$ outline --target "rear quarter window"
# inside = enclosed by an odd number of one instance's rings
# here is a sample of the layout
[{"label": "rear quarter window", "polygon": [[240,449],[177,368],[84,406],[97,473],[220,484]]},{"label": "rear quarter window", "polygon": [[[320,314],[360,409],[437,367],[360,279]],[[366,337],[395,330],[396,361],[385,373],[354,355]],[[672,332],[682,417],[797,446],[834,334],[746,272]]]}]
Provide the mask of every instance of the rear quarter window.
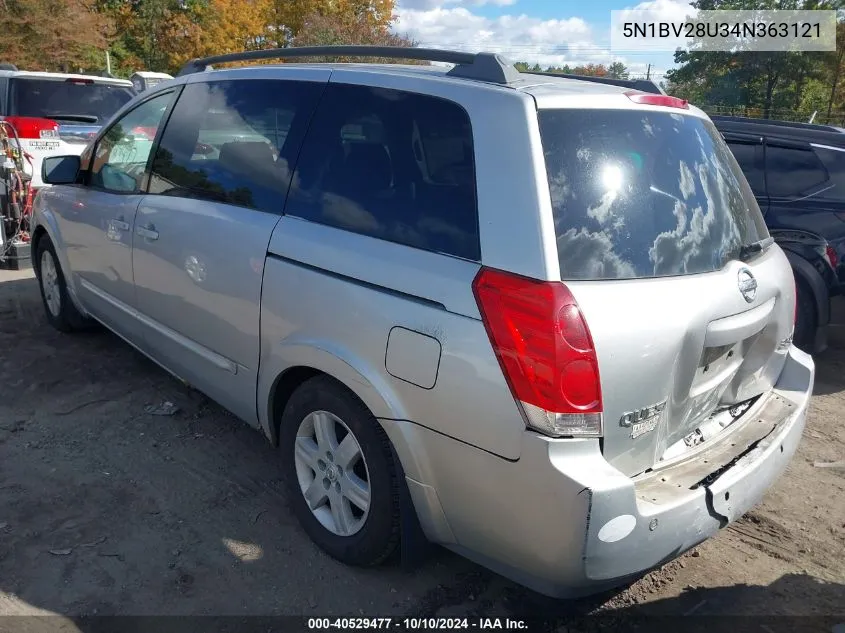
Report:
[{"label": "rear quarter window", "polygon": [[828,174],[829,180],[823,184],[820,193],[822,198],[840,203],[845,202],[845,148],[840,148],[813,146],[813,150],[816,155],[822,162]]},{"label": "rear quarter window", "polygon": [[480,254],[472,132],[468,114],[457,104],[444,99],[397,90],[340,84],[329,84],[310,125],[293,180],[286,210],[287,214],[372,237],[447,255],[478,261]]},{"label": "rear quarter window", "polygon": [[661,111],[549,109],[538,113],[554,217],[561,274],[564,279],[624,279],[669,276],[709,272],[719,269],[737,255],[741,246],[769,235],[752,192],[732,154],[711,122],[698,117]]},{"label": "rear quarter window", "polygon": [[828,180],[828,173],[823,163],[810,147],[797,147],[781,146],[775,143],[767,143],[766,152],[767,191],[770,196],[790,198],[809,194],[823,186]]}]

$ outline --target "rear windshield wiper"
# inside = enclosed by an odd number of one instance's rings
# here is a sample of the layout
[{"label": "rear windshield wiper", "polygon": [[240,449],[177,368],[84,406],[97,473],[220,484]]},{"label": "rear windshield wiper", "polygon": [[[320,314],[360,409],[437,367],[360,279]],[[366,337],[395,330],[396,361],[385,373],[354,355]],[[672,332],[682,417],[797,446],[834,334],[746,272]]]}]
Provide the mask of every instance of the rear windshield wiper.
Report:
[{"label": "rear windshield wiper", "polygon": [[49,115],[51,119],[87,123],[97,123],[100,117],[93,115],[73,114],[61,113]]},{"label": "rear windshield wiper", "polygon": [[764,251],[774,244],[774,238],[768,237],[763,239],[743,245],[739,248],[739,259],[744,261],[756,254]]}]

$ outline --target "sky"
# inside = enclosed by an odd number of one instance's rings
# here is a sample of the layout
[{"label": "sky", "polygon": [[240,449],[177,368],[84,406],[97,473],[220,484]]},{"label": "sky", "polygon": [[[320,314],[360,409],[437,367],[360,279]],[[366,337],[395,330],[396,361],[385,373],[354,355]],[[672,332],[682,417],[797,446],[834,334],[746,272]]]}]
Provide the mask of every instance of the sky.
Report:
[{"label": "sky", "polygon": [[611,10],[648,10],[655,19],[689,9],[689,0],[651,0],[639,3],[631,0],[397,0],[397,20],[394,30],[418,40],[420,46],[470,51],[489,51],[502,53],[514,61],[537,63],[544,67],[551,65],[623,62],[634,77],[644,76],[651,63],[651,78],[661,81],[666,70],[674,67],[672,52],[610,51]]}]

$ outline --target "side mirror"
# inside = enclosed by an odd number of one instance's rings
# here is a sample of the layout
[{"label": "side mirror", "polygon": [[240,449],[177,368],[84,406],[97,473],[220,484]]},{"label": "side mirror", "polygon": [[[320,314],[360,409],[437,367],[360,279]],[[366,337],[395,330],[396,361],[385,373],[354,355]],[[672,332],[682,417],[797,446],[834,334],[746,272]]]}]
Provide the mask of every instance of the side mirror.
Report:
[{"label": "side mirror", "polygon": [[42,179],[45,184],[55,185],[72,184],[76,182],[81,165],[81,160],[79,156],[74,155],[70,156],[56,156],[44,158],[42,162]]}]

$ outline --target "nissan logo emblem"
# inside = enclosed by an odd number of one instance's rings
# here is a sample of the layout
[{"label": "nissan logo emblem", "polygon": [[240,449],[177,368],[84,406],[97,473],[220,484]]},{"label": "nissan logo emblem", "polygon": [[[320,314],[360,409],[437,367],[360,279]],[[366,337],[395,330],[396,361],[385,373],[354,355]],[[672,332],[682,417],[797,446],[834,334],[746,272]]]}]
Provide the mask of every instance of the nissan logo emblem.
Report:
[{"label": "nissan logo emblem", "polygon": [[746,302],[751,303],[755,300],[757,292],[757,282],[749,269],[743,267],[738,274],[738,286],[739,290]]}]

